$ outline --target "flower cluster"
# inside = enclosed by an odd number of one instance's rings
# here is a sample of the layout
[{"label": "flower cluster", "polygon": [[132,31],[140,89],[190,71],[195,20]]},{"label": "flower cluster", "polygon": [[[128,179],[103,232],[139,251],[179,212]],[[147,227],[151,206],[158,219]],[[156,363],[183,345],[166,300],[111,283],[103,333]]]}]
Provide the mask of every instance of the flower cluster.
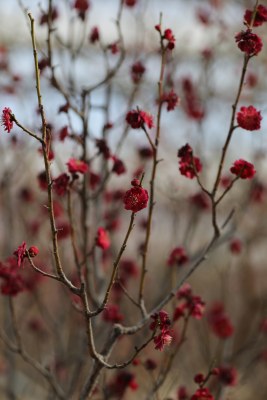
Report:
[{"label": "flower cluster", "polygon": [[238,44],[239,49],[250,57],[255,56],[260,52],[263,46],[263,44],[261,38],[257,35],[253,33],[252,33],[250,29],[245,30],[247,31],[242,31],[238,33],[235,37],[235,39]]},{"label": "flower cluster", "polygon": [[252,179],[256,172],[255,168],[254,170],[254,165],[242,159],[238,159],[240,160],[236,160],[233,165],[230,169],[230,172],[239,177],[242,179]]},{"label": "flower cluster", "polygon": [[130,210],[135,213],[147,207],[148,200],[149,198],[147,190],[143,188],[140,186],[134,186],[125,193],[123,200],[124,204],[124,208],[127,210]]},{"label": "flower cluster", "polygon": [[205,303],[201,298],[200,296],[193,295],[192,289],[191,288],[189,284],[185,284],[177,293],[177,299],[183,301],[180,305],[176,307],[174,311],[173,320],[175,321],[182,317],[187,316],[191,316],[197,319],[201,319],[203,315],[205,308]]},{"label": "flower cluster", "polygon": [[208,388],[201,387],[199,388],[198,388],[191,398],[191,400],[213,400],[215,399],[213,395],[210,392]]},{"label": "flower cluster", "polygon": [[[17,266],[19,267],[23,265],[23,262],[24,260],[27,256],[27,246],[25,242],[23,241],[21,245],[15,250],[13,254],[17,257]],[[39,249],[35,246],[31,246],[28,250],[28,253],[31,258],[35,257],[39,253]]]},{"label": "flower cluster", "polygon": [[237,115],[237,120],[239,127],[240,127],[247,130],[252,131],[260,129],[261,125],[262,115],[261,117],[261,112],[251,105],[252,106],[246,107],[241,107],[240,110]]},{"label": "flower cluster", "polygon": [[156,337],[155,335],[154,339],[155,349],[162,351],[163,350],[165,346],[170,344],[172,340],[172,332],[170,329],[170,325],[171,323],[169,318],[168,313],[163,310],[162,310],[157,313],[154,314],[150,317],[154,320],[153,321],[150,325],[150,329],[156,332],[159,328],[160,332]]},{"label": "flower cluster", "polygon": [[113,380],[113,381],[108,384],[107,389],[108,398],[113,398],[122,399],[124,395],[124,394],[128,387],[132,390],[134,391],[138,389],[138,383],[136,382],[134,374],[130,372],[126,371],[121,371],[117,373],[117,374]]},{"label": "flower cluster", "polygon": [[176,40],[171,29],[167,29],[164,31],[163,40],[164,38],[167,42],[167,47],[169,50],[173,50],[175,46],[175,42]]},{"label": "flower cluster", "polygon": [[202,165],[199,158],[193,156],[193,151],[190,145],[186,144],[178,150],[178,158],[180,158],[179,163],[179,169],[181,173],[181,174],[190,179],[192,179],[197,176],[195,175],[198,173],[202,170]]},{"label": "flower cluster", "polygon": [[222,303],[215,303],[209,311],[207,316],[208,322],[212,330],[215,335],[222,339],[226,339],[232,336],[234,331],[234,328],[228,316],[225,312],[224,307]]},{"label": "flower cluster", "polygon": [[17,264],[14,258],[9,258],[9,259],[4,262],[6,263],[0,263],[0,277],[3,281],[1,284],[1,292],[3,295],[10,296],[15,296],[26,289],[26,286],[24,281],[18,271]]},{"label": "flower cluster", "polygon": [[150,129],[154,126],[153,123],[153,117],[148,113],[144,111],[138,109],[136,110],[132,110],[127,113],[126,118],[126,122],[130,125],[132,129],[139,129],[145,127],[145,125]]}]

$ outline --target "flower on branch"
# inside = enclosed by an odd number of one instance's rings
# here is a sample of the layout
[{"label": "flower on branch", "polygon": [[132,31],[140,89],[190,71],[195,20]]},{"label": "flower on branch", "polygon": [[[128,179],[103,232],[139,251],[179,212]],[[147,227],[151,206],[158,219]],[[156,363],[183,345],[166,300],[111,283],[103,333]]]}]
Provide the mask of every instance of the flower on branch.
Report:
[{"label": "flower on branch", "polygon": [[237,115],[237,120],[239,127],[251,131],[257,130],[261,128],[261,121],[262,119],[261,112],[251,105],[252,106],[246,107],[241,107],[240,110]]},{"label": "flower on branch", "polygon": [[[267,9],[266,7],[262,5],[258,5],[256,12],[255,17],[253,24],[253,27],[257,27],[262,25],[265,22],[267,22]],[[252,21],[253,11],[249,10],[246,10],[245,13],[244,18],[244,22],[248,25],[250,25]]]},{"label": "flower on branch", "polygon": [[190,179],[192,179],[197,176],[195,175],[200,172],[201,172],[202,168],[202,165],[199,158],[193,156],[193,151],[190,145],[186,144],[178,150],[178,157],[180,158],[179,165],[179,169],[181,173],[181,174]]},{"label": "flower on branch", "polygon": [[233,165],[230,169],[230,173],[231,172],[242,179],[252,179],[256,172],[255,168],[254,170],[254,165],[242,159],[238,159],[240,160],[236,160]]},{"label": "flower on branch", "polygon": [[251,57],[257,55],[261,50],[263,45],[262,40],[259,36],[253,33],[252,33],[250,29],[247,29],[247,31],[242,31],[238,33],[235,37],[235,39],[238,44],[239,49],[246,54]]},{"label": "flower on branch", "polygon": [[97,235],[95,240],[96,246],[97,246],[103,249],[103,250],[107,250],[110,246],[110,240],[108,232],[103,227],[99,227],[97,231]]},{"label": "flower on branch", "polygon": [[167,40],[168,42],[167,47],[169,50],[173,50],[175,46],[175,42],[176,40],[171,29],[166,29],[164,32],[163,39]]},{"label": "flower on branch", "polygon": [[165,346],[170,344],[173,338],[173,333],[171,329],[170,331],[170,324],[171,324],[169,316],[167,312],[163,310],[162,310],[158,312],[160,313],[155,313],[150,317],[154,320],[153,321],[150,325],[150,329],[156,332],[159,328],[160,332],[156,337],[155,335],[154,339],[155,349],[162,351],[163,350]]},{"label": "flower on branch", "polygon": [[71,158],[66,164],[68,167],[68,171],[72,174],[79,173],[84,174],[87,172],[88,168],[88,166],[84,161]]},{"label": "flower on branch", "polygon": [[32,259],[33,258],[39,254],[39,250],[38,247],[34,246],[31,246],[28,250],[29,255]]},{"label": "flower on branch", "polygon": [[26,242],[23,241],[21,245],[19,246],[17,250],[15,250],[13,254],[17,257],[17,266],[20,267],[23,263],[24,260],[27,255],[26,256],[26,251],[27,247]]},{"label": "flower on branch", "polygon": [[13,124],[12,113],[11,109],[7,107],[5,107],[2,112],[1,123],[2,126],[4,126],[4,130],[10,133],[11,129],[13,128]]},{"label": "flower on branch", "polygon": [[127,210],[130,210],[135,213],[147,207],[148,200],[149,198],[147,190],[143,188],[140,186],[134,186],[125,193],[123,200],[124,204],[124,208]]},{"label": "flower on branch", "polygon": [[138,109],[136,110],[132,110],[127,113],[126,118],[126,122],[130,125],[132,129],[137,129],[141,128],[145,125],[150,129],[154,126],[153,123],[153,117],[148,113],[144,111]]},{"label": "flower on branch", "polygon": [[160,100],[162,103],[165,102],[167,103],[167,111],[171,111],[175,109],[179,103],[180,100],[178,96],[174,91],[173,88],[169,93],[163,94]]}]

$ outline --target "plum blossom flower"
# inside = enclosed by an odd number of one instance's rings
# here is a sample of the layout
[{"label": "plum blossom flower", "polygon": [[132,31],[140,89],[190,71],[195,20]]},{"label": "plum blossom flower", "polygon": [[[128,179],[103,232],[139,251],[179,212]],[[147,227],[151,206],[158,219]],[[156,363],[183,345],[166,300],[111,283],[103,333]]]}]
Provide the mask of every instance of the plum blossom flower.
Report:
[{"label": "plum blossom flower", "polygon": [[135,213],[147,207],[148,200],[149,198],[147,190],[143,188],[140,186],[134,186],[125,193],[123,201],[124,203],[124,207],[126,210],[130,210]]},{"label": "plum blossom flower", "polygon": [[153,123],[153,117],[148,113],[144,111],[140,110],[132,110],[127,113],[126,118],[126,122],[130,125],[132,129],[138,129],[144,127],[145,125],[150,129],[154,126]]},{"label": "plum blossom flower", "polygon": [[240,127],[247,130],[252,131],[260,129],[261,125],[262,115],[261,117],[261,112],[251,105],[252,106],[246,107],[241,107],[240,110],[237,115],[237,120],[239,127]]},{"label": "plum blossom flower", "polygon": [[84,174],[87,172],[88,168],[88,166],[84,161],[71,158],[67,163],[68,169],[71,174],[79,173]]},{"label": "plum blossom flower", "polygon": [[236,160],[233,165],[230,169],[230,173],[231,172],[242,179],[252,179],[256,172],[255,168],[254,170],[254,165],[242,159],[238,159],[240,160]]},{"label": "plum blossom flower", "polygon": [[242,31],[238,33],[235,37],[235,39],[238,44],[239,49],[246,54],[251,57],[257,55],[261,50],[263,45],[262,40],[259,36],[253,33],[252,33],[250,29],[247,29],[247,31]]},{"label": "plum blossom flower", "polygon": [[178,158],[180,158],[179,165],[179,169],[181,173],[181,174],[190,179],[192,179],[196,177],[196,173],[199,173],[202,169],[202,165],[199,159],[199,158],[193,156],[193,151],[190,145],[186,144],[178,150]]},{"label": "plum blossom flower", "polygon": [[14,251],[14,254],[17,258],[17,266],[20,267],[23,263],[24,260],[26,256],[26,251],[27,247],[26,242],[23,241],[21,245],[19,246],[17,250]]}]

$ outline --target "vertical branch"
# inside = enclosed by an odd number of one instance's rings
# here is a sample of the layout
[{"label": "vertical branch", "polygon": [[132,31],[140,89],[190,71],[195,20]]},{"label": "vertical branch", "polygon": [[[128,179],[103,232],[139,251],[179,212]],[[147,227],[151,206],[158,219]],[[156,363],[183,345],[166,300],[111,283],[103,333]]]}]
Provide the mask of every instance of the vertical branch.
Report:
[{"label": "vertical branch", "polygon": [[45,114],[44,109],[42,102],[41,88],[40,81],[40,76],[38,64],[38,59],[35,38],[35,32],[34,19],[30,12],[28,15],[30,20],[31,28],[31,33],[32,45],[34,61],[35,70],[36,90],[39,108],[41,116],[42,122],[42,141],[43,139],[42,147],[43,157],[45,166],[47,185],[48,202],[48,206],[53,246],[53,254],[55,262],[57,273],[63,283],[67,285],[70,289],[75,291],[77,289],[66,277],[62,267],[59,252],[57,234],[53,204],[52,181],[50,166],[49,155],[49,141],[47,137],[47,126]]},{"label": "vertical branch", "polygon": [[142,256],[142,266],[140,283],[139,292],[139,304],[143,311],[143,316],[146,314],[145,309],[143,295],[144,287],[145,275],[147,271],[147,259],[148,247],[151,234],[151,230],[153,210],[155,202],[154,197],[154,193],[155,181],[157,169],[158,161],[157,157],[160,138],[160,129],[162,108],[162,104],[163,86],[164,72],[166,61],[166,56],[167,48],[164,48],[162,36],[161,39],[161,63],[160,74],[158,84],[158,90],[159,102],[157,116],[156,136],[153,146],[151,145],[153,152],[153,163],[151,176],[150,183],[150,195],[147,226],[143,253]]}]

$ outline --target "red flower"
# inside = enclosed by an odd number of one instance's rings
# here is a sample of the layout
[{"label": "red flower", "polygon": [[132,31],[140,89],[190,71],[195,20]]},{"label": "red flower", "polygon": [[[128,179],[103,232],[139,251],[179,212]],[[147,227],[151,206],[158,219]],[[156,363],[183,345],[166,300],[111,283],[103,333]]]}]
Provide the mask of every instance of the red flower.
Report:
[{"label": "red flower", "polygon": [[2,112],[1,125],[4,126],[4,130],[10,133],[11,129],[13,128],[13,124],[12,113],[11,109],[7,107],[5,107]]},{"label": "red flower", "polygon": [[138,110],[132,110],[127,113],[126,118],[127,123],[133,128],[131,129],[137,129],[142,128],[145,124],[150,129],[154,126],[153,123],[153,118],[150,114],[145,112],[146,111]]},{"label": "red flower", "polygon": [[222,366],[218,368],[218,375],[217,373],[218,378],[222,384],[228,386],[232,386],[236,385],[237,381],[237,372],[235,368],[231,367]]},{"label": "red flower", "polygon": [[202,169],[202,165],[199,159],[199,158],[193,156],[193,151],[190,145],[186,144],[185,146],[181,147],[178,151],[178,157],[180,158],[179,165],[180,165],[179,169],[182,175],[186,176],[187,178],[192,179],[196,176],[196,173],[199,173]]},{"label": "red flower", "polygon": [[148,200],[149,198],[147,190],[139,186],[135,186],[130,189],[125,193],[123,201],[124,203],[124,207],[126,210],[130,210],[135,213],[147,207]]},{"label": "red flower", "polygon": [[208,388],[199,388],[194,394],[191,398],[191,400],[214,400],[214,398],[212,394],[210,392]]},{"label": "red flower", "polygon": [[89,8],[90,4],[88,0],[75,0],[73,7],[79,11],[82,12],[86,12]]},{"label": "red flower", "polygon": [[122,314],[119,312],[119,308],[118,305],[114,304],[109,304],[104,310],[102,315],[104,321],[113,323],[117,323],[121,322],[124,318]]},{"label": "red flower", "polygon": [[163,329],[169,329],[170,324],[171,324],[169,316],[167,312],[163,310],[162,310],[158,312],[160,313],[156,313],[151,316],[151,317],[153,320],[153,321],[150,325],[150,329],[153,330],[157,329],[158,328],[162,330]]},{"label": "red flower", "polygon": [[184,315],[184,311],[186,310],[188,311],[188,315],[193,317],[197,319],[201,319],[203,315],[205,308],[205,303],[201,298],[200,296],[193,295],[190,285],[186,284],[181,287],[177,293],[177,299],[180,300],[185,300],[182,304],[175,309],[174,315],[174,319],[176,320],[182,316]]},{"label": "red flower", "polygon": [[[265,22],[267,22],[267,9],[266,7],[262,5],[258,5],[253,24],[253,27],[257,27],[262,25]],[[252,17],[253,15],[253,11],[249,10],[246,10],[244,17],[244,21],[249,25],[251,24]]]},{"label": "red flower", "polygon": [[26,256],[26,249],[27,247],[25,242],[22,242],[22,243],[18,248],[13,254],[17,257],[17,266],[20,267],[23,263],[24,259]]},{"label": "red flower", "polygon": [[66,127],[65,125],[59,132],[59,140],[63,142],[64,142],[65,138],[69,136],[68,129],[67,125]]},{"label": "red flower", "polygon": [[167,104],[167,111],[169,111],[174,110],[179,103],[179,98],[176,93],[175,93],[173,89],[168,93],[164,94],[161,99],[161,102],[166,102]]},{"label": "red flower", "polygon": [[208,210],[210,207],[210,198],[203,192],[201,191],[190,197],[190,202],[198,208],[202,210]]},{"label": "red flower", "polygon": [[263,45],[261,38],[257,35],[253,33],[252,33],[250,29],[246,30],[248,31],[242,31],[238,33],[235,37],[235,39],[238,44],[239,49],[243,52],[247,54],[249,56],[254,56],[258,54],[261,50]]},{"label": "red flower", "polygon": [[169,50],[173,50],[175,46],[175,42],[176,40],[171,29],[166,29],[164,32],[163,39],[166,39],[168,42],[167,47]]},{"label": "red flower", "polygon": [[119,158],[114,157],[114,162],[112,170],[112,172],[117,173],[115,174],[120,175],[126,172],[126,168],[122,160],[118,159]]},{"label": "red flower", "polygon": [[154,339],[155,349],[158,350],[162,351],[163,350],[165,346],[170,344],[173,338],[172,336],[172,332],[169,329],[163,328],[159,334],[160,335],[155,336]]},{"label": "red flower", "polygon": [[208,321],[210,326],[212,330],[215,335],[222,339],[226,339],[232,336],[234,331],[234,328],[229,318],[225,313],[223,304],[219,303],[215,303],[209,311],[208,316]]},{"label": "red flower", "polygon": [[145,68],[143,64],[139,61],[135,63],[134,63],[131,68],[131,75],[132,79],[135,84],[139,83],[145,71]]},{"label": "red flower", "polygon": [[32,259],[33,258],[38,255],[39,251],[38,247],[34,246],[31,246],[28,250],[29,255]]},{"label": "red flower", "polygon": [[103,250],[107,250],[110,246],[110,241],[108,233],[103,227],[99,227],[97,231],[97,236],[95,240],[97,246],[103,249]]},{"label": "red flower", "polygon": [[[59,10],[55,7],[52,8],[51,16],[51,20],[52,22],[57,19],[59,15],[58,11]],[[43,13],[40,18],[40,25],[47,24],[48,22],[48,15],[47,13]]]},{"label": "red flower", "polygon": [[233,165],[230,169],[231,172],[242,179],[252,179],[256,172],[255,168],[254,170],[254,165],[242,159],[238,160],[236,160]]},{"label": "red flower", "polygon": [[75,159],[70,159],[66,164],[70,173],[74,174],[78,172],[84,174],[86,173],[88,169],[88,165],[83,161]]},{"label": "red flower", "polygon": [[100,38],[99,31],[98,27],[93,27],[90,33],[89,38],[89,39],[92,44],[98,41],[99,41]]},{"label": "red flower", "polygon": [[262,116],[260,111],[256,111],[258,110],[252,106],[248,106],[250,107],[241,107],[240,110],[237,115],[237,121],[240,127],[247,130],[251,131],[260,129],[261,125]]},{"label": "red flower", "polygon": [[188,262],[188,257],[183,247],[177,247],[173,249],[168,259],[167,264],[170,266],[176,265],[181,266]]},{"label": "red flower", "polygon": [[99,154],[103,154],[103,156],[105,159],[109,159],[111,155],[110,152],[110,150],[105,139],[96,139],[95,141],[97,149],[98,149]]},{"label": "red flower", "polygon": [[129,7],[134,7],[137,2],[137,0],[124,0],[125,4]]},{"label": "red flower", "polygon": [[112,398],[114,397],[118,399],[122,399],[124,396],[124,394],[128,387],[133,391],[137,390],[138,386],[137,382],[136,382],[134,374],[131,373],[127,371],[122,371],[118,373],[113,381],[107,385],[107,391],[109,396],[107,397]]},{"label": "red flower", "polygon": [[60,175],[53,181],[53,187],[55,191],[58,196],[63,196],[66,194],[68,186],[69,180],[70,179],[68,175],[65,173],[64,173]]}]

